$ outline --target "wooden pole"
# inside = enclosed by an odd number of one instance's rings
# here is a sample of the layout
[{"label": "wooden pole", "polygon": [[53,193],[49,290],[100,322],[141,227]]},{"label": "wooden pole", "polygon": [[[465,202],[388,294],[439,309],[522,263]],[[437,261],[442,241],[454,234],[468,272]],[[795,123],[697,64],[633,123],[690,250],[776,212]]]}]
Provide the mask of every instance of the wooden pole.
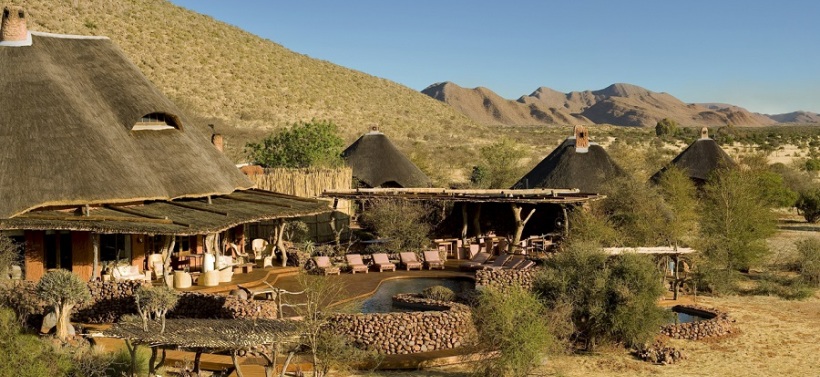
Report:
[{"label": "wooden pole", "polygon": [[92,273],[90,279],[92,282],[100,277],[100,271],[99,267],[100,257],[100,241],[99,234],[93,232],[91,235],[92,240],[93,258],[93,262]]},{"label": "wooden pole", "polygon": [[675,264],[673,280],[673,300],[677,300],[678,296],[679,273],[679,264],[680,260],[679,255],[676,254],[672,257]]}]

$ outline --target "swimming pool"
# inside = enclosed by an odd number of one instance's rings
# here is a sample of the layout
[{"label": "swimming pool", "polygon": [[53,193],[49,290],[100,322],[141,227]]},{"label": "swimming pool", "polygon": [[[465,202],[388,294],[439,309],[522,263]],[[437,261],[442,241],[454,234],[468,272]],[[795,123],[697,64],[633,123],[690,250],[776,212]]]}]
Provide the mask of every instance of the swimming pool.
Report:
[{"label": "swimming pool", "polygon": [[403,278],[384,281],[373,295],[363,301],[361,305],[361,313],[384,313],[400,311],[410,311],[405,309],[394,307],[392,299],[394,295],[405,293],[420,293],[427,288],[438,285],[452,289],[456,294],[473,289],[475,285],[473,281],[469,279],[459,278]]}]

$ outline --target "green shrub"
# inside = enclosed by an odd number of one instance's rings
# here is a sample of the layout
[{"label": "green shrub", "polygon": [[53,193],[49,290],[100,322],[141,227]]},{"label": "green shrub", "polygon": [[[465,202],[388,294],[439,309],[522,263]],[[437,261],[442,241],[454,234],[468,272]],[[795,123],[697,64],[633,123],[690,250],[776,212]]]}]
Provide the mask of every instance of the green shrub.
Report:
[{"label": "green shrub", "polygon": [[544,306],[533,293],[519,286],[512,286],[502,292],[493,288],[488,288],[482,291],[478,299],[478,305],[474,310],[473,317],[478,333],[478,343],[484,351],[498,351],[498,358],[491,358],[477,364],[475,374],[483,376],[525,376],[540,364],[543,356],[559,344],[551,328],[550,314]]},{"label": "green shrub", "polygon": [[570,305],[569,314],[576,333],[575,338],[583,341],[586,349],[591,350],[600,340],[634,346],[644,343],[656,335],[660,327],[666,320],[667,313],[657,306],[657,301],[665,291],[658,271],[651,260],[642,255],[630,254],[610,258],[594,244],[576,243],[546,262],[546,269],[536,278],[535,289],[550,310]]},{"label": "green shrub", "polygon": [[433,300],[442,301],[453,301],[456,296],[455,292],[449,288],[442,286],[437,285],[424,289],[421,294],[424,298]]},{"label": "green shrub", "polygon": [[404,201],[380,200],[371,202],[369,207],[362,214],[359,224],[379,237],[389,240],[384,244],[379,244],[380,251],[395,252],[420,250],[428,245],[429,241],[428,235],[432,226],[428,222],[429,210],[422,205],[417,203]]},{"label": "green shrub", "polygon": [[807,283],[815,287],[820,286],[820,240],[813,238],[806,238],[796,242],[796,247],[798,254],[797,262],[796,264],[801,278]]},{"label": "green shrub", "polygon": [[5,309],[0,309],[0,366],[0,377],[38,377],[47,376],[54,377],[67,376],[72,367],[70,358],[56,352],[55,348],[43,341],[38,336],[25,334],[20,326],[19,321],[11,310]]},{"label": "green shrub", "polygon": [[68,335],[68,327],[70,323],[71,312],[75,306],[90,300],[91,296],[87,285],[78,276],[67,270],[60,269],[46,273],[41,279],[36,286],[37,295],[47,304],[53,306],[58,319],[56,327],[57,329],[56,334],[61,340],[65,340]]},{"label": "green shrub", "polygon": [[293,124],[290,128],[264,138],[261,143],[247,143],[246,152],[250,159],[266,167],[304,168],[317,166],[322,167],[336,167],[342,165],[341,153],[344,143],[338,134],[338,128],[330,121],[314,121]]},{"label": "green shrub", "polygon": [[42,314],[45,310],[46,305],[38,296],[36,290],[36,286],[33,282],[25,281],[2,281],[0,284],[0,305],[12,309],[23,326],[27,323],[29,316],[36,314]]},{"label": "green shrub", "polygon": [[808,223],[816,223],[820,218],[820,189],[814,189],[806,191],[800,193],[795,205],[799,212],[805,219]]}]

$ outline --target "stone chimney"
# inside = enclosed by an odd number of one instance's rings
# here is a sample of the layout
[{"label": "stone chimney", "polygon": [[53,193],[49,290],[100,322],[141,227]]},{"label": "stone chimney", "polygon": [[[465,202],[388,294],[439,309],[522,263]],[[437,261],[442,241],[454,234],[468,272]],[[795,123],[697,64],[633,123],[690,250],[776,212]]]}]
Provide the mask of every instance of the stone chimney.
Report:
[{"label": "stone chimney", "polygon": [[216,147],[217,150],[224,153],[224,140],[222,135],[218,133],[215,132],[215,128],[213,124],[209,124],[209,126],[212,130],[212,135],[211,140],[212,144]]},{"label": "stone chimney", "polygon": [[708,133],[708,129],[707,127],[703,127],[701,130],[700,135],[701,133],[701,139],[708,139],[709,137]]},{"label": "stone chimney", "polygon": [[581,153],[587,153],[589,146],[589,136],[587,128],[583,126],[578,125],[574,127],[575,145],[576,152]]},{"label": "stone chimney", "polygon": [[26,15],[25,11],[22,7],[14,6],[7,6],[3,8],[2,23],[0,26],[0,42],[18,42],[28,40],[28,32],[26,22]]}]

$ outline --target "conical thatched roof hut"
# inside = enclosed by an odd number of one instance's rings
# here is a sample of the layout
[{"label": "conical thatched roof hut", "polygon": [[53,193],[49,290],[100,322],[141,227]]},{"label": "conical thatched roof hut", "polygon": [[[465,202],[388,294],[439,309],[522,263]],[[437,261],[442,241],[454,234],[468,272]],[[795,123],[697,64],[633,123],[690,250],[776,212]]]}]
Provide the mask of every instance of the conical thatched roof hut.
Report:
[{"label": "conical thatched roof hut", "polygon": [[563,188],[570,189],[575,188],[586,193],[598,193],[605,182],[613,178],[624,175],[624,171],[618,166],[601,146],[590,142],[586,127],[578,126],[575,129],[575,135],[568,138],[514,185],[512,189],[537,188]]},{"label": "conical thatched roof hut", "polygon": [[697,183],[704,183],[713,171],[719,168],[724,167],[728,168],[736,166],[735,162],[731,158],[713,139],[709,138],[707,128],[701,129],[701,138],[691,144],[672,160],[670,164],[658,171],[650,180],[657,181],[672,164],[686,173],[691,179]]},{"label": "conical thatched roof hut", "polygon": [[342,155],[352,169],[353,177],[368,187],[390,187],[407,188],[430,187],[431,183],[429,178],[390,142],[388,138],[374,127],[371,131],[363,135],[347,148]]},{"label": "conical thatched roof hut", "polygon": [[158,91],[108,38],[68,36],[31,32],[31,46],[0,48],[0,101],[3,105],[0,117],[3,146],[0,150],[0,198],[0,218],[6,218],[43,206],[65,206],[104,203],[116,203],[224,194],[252,187],[252,183],[209,142],[209,137],[188,121],[177,107]]}]

